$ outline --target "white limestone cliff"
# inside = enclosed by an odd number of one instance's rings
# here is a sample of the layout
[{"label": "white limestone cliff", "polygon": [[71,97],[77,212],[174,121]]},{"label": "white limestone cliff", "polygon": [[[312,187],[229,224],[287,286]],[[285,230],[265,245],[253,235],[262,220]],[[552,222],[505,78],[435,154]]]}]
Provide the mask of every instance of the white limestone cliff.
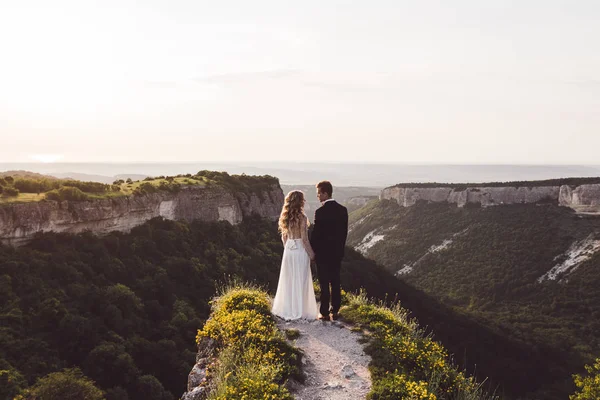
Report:
[{"label": "white limestone cliff", "polygon": [[380,199],[391,199],[397,201],[399,205],[406,207],[412,206],[418,201],[455,203],[461,208],[469,203],[478,204],[485,206],[508,204],[533,203],[546,200],[556,202],[560,205],[569,207],[581,213],[600,214],[600,184],[583,184],[573,188],[568,185],[557,186],[483,187],[469,187],[459,190],[449,187],[433,187],[429,188],[415,187],[392,187],[383,189],[380,195]]},{"label": "white limestone cliff", "polygon": [[43,201],[4,205],[0,207],[0,242],[13,245],[20,245],[30,240],[35,233],[47,231],[77,233],[88,230],[98,234],[105,234],[111,231],[128,231],[152,218],[160,216],[167,219],[190,221],[194,220],[215,221],[225,220],[233,224],[239,223],[246,217],[254,214],[273,219],[278,217],[284,200],[283,193],[279,185],[273,185],[269,190],[258,193],[233,192],[217,185],[208,187],[198,186],[184,186],[178,193],[160,192],[137,196],[130,196],[82,201]]}]

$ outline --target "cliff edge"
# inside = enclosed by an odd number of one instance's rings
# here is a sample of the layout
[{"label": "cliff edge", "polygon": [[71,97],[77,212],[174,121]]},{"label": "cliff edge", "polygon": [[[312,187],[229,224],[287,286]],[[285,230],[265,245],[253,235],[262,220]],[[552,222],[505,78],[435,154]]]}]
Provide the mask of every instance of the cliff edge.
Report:
[{"label": "cliff edge", "polygon": [[190,221],[198,219],[205,221],[219,221],[224,220],[234,224],[240,223],[245,217],[255,214],[265,218],[276,219],[279,215],[285,198],[279,184],[271,184],[266,188],[254,191],[239,191],[219,185],[200,186],[196,185],[184,186],[176,193],[161,191],[146,194],[79,201],[65,201],[48,200],[10,204],[0,207],[0,242],[13,245],[20,245],[26,243],[38,232],[50,231],[76,233],[88,230],[98,234],[104,234],[114,230],[126,232],[154,217],[163,217],[168,219]]},{"label": "cliff edge", "polygon": [[406,207],[412,206],[418,201],[455,203],[460,207],[470,204],[478,204],[485,206],[508,204],[532,203],[547,201],[571,208],[580,213],[593,214],[600,214],[600,183],[565,184],[559,185],[545,185],[541,182],[531,182],[520,185],[508,183],[504,186],[500,184],[481,185],[430,185],[416,184],[412,188],[409,183],[383,189],[380,195],[380,199],[395,200],[400,205]]}]

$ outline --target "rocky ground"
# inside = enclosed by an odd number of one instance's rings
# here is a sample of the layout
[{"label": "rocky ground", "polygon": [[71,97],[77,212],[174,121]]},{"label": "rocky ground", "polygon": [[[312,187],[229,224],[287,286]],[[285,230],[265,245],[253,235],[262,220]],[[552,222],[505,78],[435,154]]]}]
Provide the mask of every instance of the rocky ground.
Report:
[{"label": "rocky ground", "polygon": [[298,329],[299,337],[290,341],[304,352],[303,369],[306,376],[305,382],[301,383],[293,381],[289,381],[289,389],[297,400],[330,400],[364,399],[370,390],[371,385],[370,374],[367,367],[371,358],[364,353],[362,344],[358,341],[361,335],[350,330],[351,326],[339,321],[328,322],[299,320],[288,322],[279,319],[278,326],[282,331]]}]

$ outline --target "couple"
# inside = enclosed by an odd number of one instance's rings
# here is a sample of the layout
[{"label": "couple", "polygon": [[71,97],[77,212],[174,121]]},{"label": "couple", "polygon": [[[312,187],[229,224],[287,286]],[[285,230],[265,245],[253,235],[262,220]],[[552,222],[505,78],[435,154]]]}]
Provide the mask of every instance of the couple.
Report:
[{"label": "couple", "polygon": [[[341,303],[340,271],[347,234],[348,222],[347,209],[332,199],[333,188],[330,182],[322,181],[316,185],[318,199],[323,205],[315,211],[314,225],[310,241],[308,237],[308,221],[304,211],[305,199],[302,191],[292,191],[286,197],[279,221],[279,229],[282,235],[284,249],[277,291],[273,302],[272,313],[286,320],[292,320],[301,318],[327,320],[336,319]],[[316,261],[318,278],[321,292],[321,305],[319,314],[314,292],[310,265],[312,261]],[[330,283],[331,285],[331,308],[330,303]]]}]

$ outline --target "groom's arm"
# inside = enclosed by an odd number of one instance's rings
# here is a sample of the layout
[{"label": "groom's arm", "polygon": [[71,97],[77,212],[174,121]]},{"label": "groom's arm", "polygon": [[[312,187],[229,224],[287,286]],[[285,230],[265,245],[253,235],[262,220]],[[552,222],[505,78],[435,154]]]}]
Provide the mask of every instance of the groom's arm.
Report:
[{"label": "groom's arm", "polygon": [[341,235],[342,241],[341,239],[342,247],[342,258],[344,255],[348,232],[348,215],[347,208],[343,207],[342,220],[342,228]]},{"label": "groom's arm", "polygon": [[321,239],[322,231],[322,222],[320,221],[319,210],[318,208],[315,213],[314,221],[313,226],[312,233],[310,237],[310,243],[315,253],[319,253],[319,244]]}]

